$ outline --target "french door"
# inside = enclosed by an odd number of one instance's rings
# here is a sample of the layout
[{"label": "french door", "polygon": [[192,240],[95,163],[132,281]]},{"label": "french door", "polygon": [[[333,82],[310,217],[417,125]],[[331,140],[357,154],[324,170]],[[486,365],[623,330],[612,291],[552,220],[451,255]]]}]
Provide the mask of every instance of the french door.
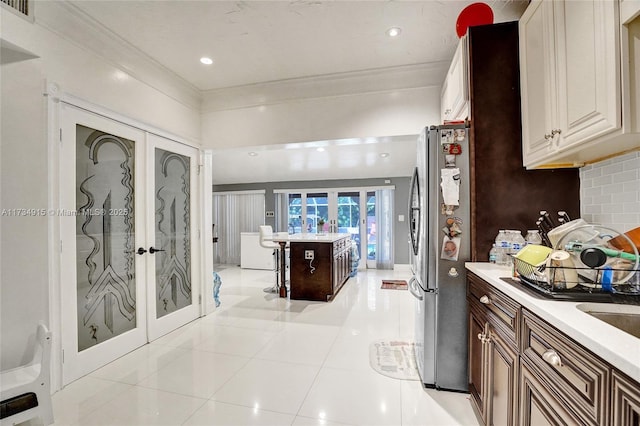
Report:
[{"label": "french door", "polygon": [[325,220],[323,231],[333,233],[349,233],[357,244],[361,261],[366,263],[368,268],[375,268],[376,262],[376,227],[375,204],[375,191],[353,190],[332,190],[328,191],[288,193],[288,233],[317,233],[317,221],[321,218]]},{"label": "french door", "polygon": [[200,285],[193,285],[200,268],[198,257],[193,255],[198,253],[197,212],[197,149],[151,134],[148,137],[148,173],[146,184],[154,189],[146,191],[148,211],[147,232],[148,249],[147,268],[148,282],[153,284],[147,286],[148,316],[148,340],[151,341],[198,317],[200,313]]},{"label": "french door", "polygon": [[60,109],[61,131],[60,203],[61,267],[63,383],[68,383],[194,319],[199,315],[199,291],[196,236],[197,166],[197,150],[62,102]]}]

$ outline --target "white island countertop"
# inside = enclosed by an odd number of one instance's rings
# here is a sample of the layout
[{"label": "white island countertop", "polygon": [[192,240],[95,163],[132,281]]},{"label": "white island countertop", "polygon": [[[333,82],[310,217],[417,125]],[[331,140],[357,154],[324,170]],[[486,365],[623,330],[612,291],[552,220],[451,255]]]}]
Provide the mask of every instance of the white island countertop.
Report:
[{"label": "white island countertop", "polygon": [[278,233],[274,233],[271,240],[277,242],[284,241],[292,243],[299,242],[310,242],[331,243],[337,241],[341,239],[350,237],[352,235],[348,233],[332,233],[320,234],[308,233],[294,234]]},{"label": "white island countertop", "polygon": [[618,329],[578,309],[577,305],[591,305],[594,311],[621,312],[631,309],[639,311],[640,307],[629,305],[602,303],[556,301],[533,296],[502,280],[501,277],[508,277],[512,274],[510,268],[487,263],[476,263],[468,262],[465,266],[470,271],[544,320],[591,351],[595,354],[633,379],[640,382],[640,339]]}]

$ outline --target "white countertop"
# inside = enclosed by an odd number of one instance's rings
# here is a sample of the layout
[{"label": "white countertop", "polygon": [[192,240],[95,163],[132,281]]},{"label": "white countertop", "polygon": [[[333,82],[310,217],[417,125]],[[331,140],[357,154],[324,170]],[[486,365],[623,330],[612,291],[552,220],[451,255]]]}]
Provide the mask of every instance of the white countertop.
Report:
[{"label": "white countertop", "polygon": [[[510,268],[488,263],[474,263],[468,262],[465,266],[469,270],[509,297],[554,326],[559,330],[635,380],[640,382],[640,339],[618,329],[578,309],[576,305],[588,305],[583,302],[558,301],[536,298],[501,280],[500,277],[508,277],[512,274]],[[623,312],[629,309],[640,309],[636,306],[605,303],[587,303],[593,307],[598,307],[593,311],[610,312]]]},{"label": "white countertop", "polygon": [[320,234],[320,235],[312,233],[290,234],[278,233],[274,233],[271,239],[272,241],[279,242],[284,241],[292,243],[299,242],[310,242],[331,243],[339,240],[345,238],[350,238],[351,234],[347,233],[332,233]]}]

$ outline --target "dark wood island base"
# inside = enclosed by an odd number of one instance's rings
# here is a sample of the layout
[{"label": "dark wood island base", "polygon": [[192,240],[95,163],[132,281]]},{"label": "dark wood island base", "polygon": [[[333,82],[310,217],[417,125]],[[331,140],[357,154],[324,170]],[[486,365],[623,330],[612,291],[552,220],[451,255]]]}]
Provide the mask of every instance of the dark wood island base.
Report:
[{"label": "dark wood island base", "polygon": [[348,279],[351,268],[351,234],[329,234],[316,236],[312,234],[306,235],[290,235],[290,300],[328,301],[332,300]]}]

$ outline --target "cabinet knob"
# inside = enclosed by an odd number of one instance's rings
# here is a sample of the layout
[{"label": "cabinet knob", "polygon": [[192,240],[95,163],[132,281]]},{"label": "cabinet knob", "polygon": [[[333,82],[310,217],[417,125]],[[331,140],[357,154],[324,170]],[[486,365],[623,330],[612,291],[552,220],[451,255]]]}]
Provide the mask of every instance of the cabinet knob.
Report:
[{"label": "cabinet knob", "polygon": [[479,300],[481,303],[486,304],[490,304],[491,302],[490,298],[486,295],[483,295]]},{"label": "cabinet knob", "polygon": [[545,140],[548,140],[552,138],[552,135],[550,134],[545,134],[544,137]]},{"label": "cabinet knob", "polygon": [[483,344],[485,340],[484,334],[482,333],[478,333],[477,337],[479,341],[480,340]]},{"label": "cabinet knob", "polygon": [[548,349],[543,353],[542,358],[548,363],[553,366],[558,368],[562,366],[562,362],[560,357],[557,352],[551,349]]},{"label": "cabinet knob", "polygon": [[561,129],[554,129],[551,131],[551,135],[552,137],[557,134],[561,134]]}]

